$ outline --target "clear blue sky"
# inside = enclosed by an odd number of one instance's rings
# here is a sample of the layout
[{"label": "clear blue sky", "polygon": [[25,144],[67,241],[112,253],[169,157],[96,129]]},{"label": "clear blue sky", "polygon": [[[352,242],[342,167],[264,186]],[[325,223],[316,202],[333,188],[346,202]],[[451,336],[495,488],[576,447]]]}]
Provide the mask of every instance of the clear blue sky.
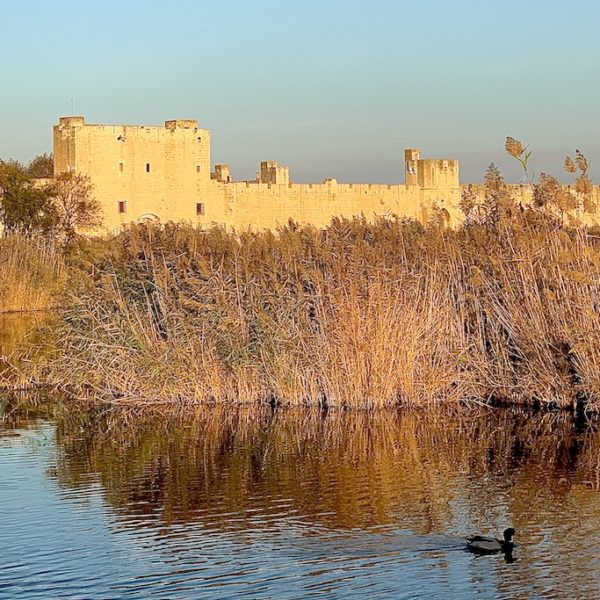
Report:
[{"label": "clear blue sky", "polygon": [[560,174],[563,156],[580,147],[592,161],[592,175],[600,176],[600,34],[600,1],[510,0],[401,1],[385,0],[128,1],[0,0],[2,31],[0,38],[0,157],[24,160],[51,148],[51,127],[61,115],[71,114],[71,98],[75,98],[75,112],[96,123],[159,124],[170,118],[197,118],[202,126],[213,130],[213,162],[229,162],[235,178],[252,177],[260,160],[272,159],[290,165],[294,181],[318,181],[331,176],[343,181],[388,182],[403,181],[403,147],[419,146],[425,156],[460,158],[463,181],[478,181],[489,162],[497,162],[509,180],[519,179],[517,170],[502,153],[506,134],[533,144],[535,169]]}]

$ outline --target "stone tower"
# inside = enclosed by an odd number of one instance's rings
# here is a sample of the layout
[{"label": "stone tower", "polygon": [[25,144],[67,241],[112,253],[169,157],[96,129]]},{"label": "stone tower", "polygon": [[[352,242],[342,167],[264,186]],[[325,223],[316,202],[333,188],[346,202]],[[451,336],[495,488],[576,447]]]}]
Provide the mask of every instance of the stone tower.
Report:
[{"label": "stone tower", "polygon": [[148,219],[166,221],[171,220],[196,222],[204,213],[204,204],[210,183],[210,131],[198,128],[197,120],[167,120],[163,126],[96,125],[85,123],[83,116],[61,117],[54,129],[54,174],[71,170],[90,176],[95,196],[102,204],[104,226],[111,230],[131,221]]},{"label": "stone tower", "polygon": [[418,177],[417,173],[418,167],[418,162],[420,158],[420,150],[413,148],[405,149],[404,153],[405,159],[405,185],[418,185]]}]

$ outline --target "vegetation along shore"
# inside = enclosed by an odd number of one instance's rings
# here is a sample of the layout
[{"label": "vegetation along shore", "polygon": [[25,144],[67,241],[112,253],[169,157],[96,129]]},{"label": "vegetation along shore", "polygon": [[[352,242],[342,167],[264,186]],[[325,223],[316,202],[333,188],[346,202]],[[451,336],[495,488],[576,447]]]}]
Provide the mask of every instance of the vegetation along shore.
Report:
[{"label": "vegetation along shore", "polygon": [[[564,165],[569,172],[581,172],[573,192],[567,191],[546,174],[532,184],[534,203],[524,207],[509,197],[500,173],[493,166],[487,171],[485,199],[477,203],[463,193],[464,225],[450,230],[436,219],[425,225],[409,219],[334,219],[324,230],[291,222],[275,231],[226,231],[220,228],[201,230],[184,224],[132,225],[111,239],[89,240],[63,234],[50,251],[32,232],[17,232],[0,240],[1,269],[18,274],[30,285],[34,280],[27,270],[29,251],[45,266],[36,289],[54,297],[62,277],[59,321],[48,335],[49,352],[4,376],[6,385],[50,385],[75,397],[125,404],[264,402],[280,404],[356,407],[415,406],[468,403],[507,403],[597,411],[600,407],[600,232],[577,223],[576,209],[586,210],[587,162],[581,154]],[[514,139],[506,147],[518,159],[527,151]],[[44,301],[24,298],[20,305],[41,306]]]}]

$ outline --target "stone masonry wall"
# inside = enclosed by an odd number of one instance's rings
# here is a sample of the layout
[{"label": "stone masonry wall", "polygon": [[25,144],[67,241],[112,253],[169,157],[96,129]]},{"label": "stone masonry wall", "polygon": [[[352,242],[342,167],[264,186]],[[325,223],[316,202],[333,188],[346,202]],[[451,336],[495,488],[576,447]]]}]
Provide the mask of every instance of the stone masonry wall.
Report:
[{"label": "stone masonry wall", "polygon": [[335,216],[350,217],[363,214],[370,220],[378,216],[404,216],[426,221],[432,217],[432,207],[437,206],[449,224],[461,219],[459,210],[460,192],[457,160],[420,159],[418,150],[407,151],[411,161],[405,164],[405,184],[386,185],[370,184],[340,184],[334,178],[318,184],[290,184],[288,168],[279,166],[275,161],[263,161],[257,182],[231,182],[228,165],[219,165],[211,178],[210,147],[210,131],[198,128],[195,120],[174,120],[165,122],[165,126],[87,125],[82,117],[62,117],[54,128],[55,173],[72,170],[89,175],[94,188],[94,194],[103,207],[103,222],[105,231],[116,231],[125,223],[142,220],[185,221],[204,227],[217,224],[232,228],[274,228],[291,220],[323,227]]}]

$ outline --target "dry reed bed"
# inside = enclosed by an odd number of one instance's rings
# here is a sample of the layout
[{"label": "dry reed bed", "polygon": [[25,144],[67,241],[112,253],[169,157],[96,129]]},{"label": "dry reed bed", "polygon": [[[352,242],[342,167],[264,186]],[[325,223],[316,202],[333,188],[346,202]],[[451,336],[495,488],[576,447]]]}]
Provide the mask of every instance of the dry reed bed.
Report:
[{"label": "dry reed bed", "polygon": [[19,234],[12,234],[0,237],[0,313],[37,311],[49,308],[55,300],[56,295],[63,286],[65,273],[63,259],[60,253],[56,251],[52,244],[40,239],[31,239]]},{"label": "dry reed bed", "polygon": [[217,228],[204,232],[176,224],[157,229],[137,225],[112,242],[111,259],[97,262],[86,286],[74,291],[74,301],[63,316],[63,326],[53,359],[39,375],[76,394],[120,403],[271,402],[369,407],[495,401],[597,409],[600,405],[600,348],[598,290],[600,255],[589,233],[532,220],[494,227],[472,226],[454,232],[401,220],[370,223],[358,218],[352,220],[334,219],[326,230],[290,225],[275,232],[229,234]]}]

